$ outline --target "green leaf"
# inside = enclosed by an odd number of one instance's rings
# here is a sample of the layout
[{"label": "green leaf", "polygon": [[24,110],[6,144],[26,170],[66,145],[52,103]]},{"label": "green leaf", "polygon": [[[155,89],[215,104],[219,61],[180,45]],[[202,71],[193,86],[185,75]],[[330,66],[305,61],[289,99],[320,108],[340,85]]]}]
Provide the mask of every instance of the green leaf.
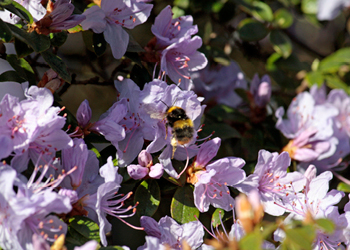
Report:
[{"label": "green leaf", "polygon": [[332,88],[333,89],[342,89],[349,94],[350,94],[350,90],[349,86],[345,83],[337,76],[325,76],[326,82],[328,87]]},{"label": "green leaf", "polygon": [[20,4],[14,1],[12,1],[11,4],[7,5],[3,5],[3,9],[4,8],[13,13],[22,19],[26,20],[29,24],[33,23],[33,18],[29,11]]},{"label": "green leaf", "polygon": [[266,66],[266,70],[271,71],[276,71],[278,68],[276,64],[276,63],[281,57],[281,55],[277,53],[273,53],[267,60]]},{"label": "green leaf", "polygon": [[176,6],[177,6],[183,9],[187,9],[189,5],[189,0],[174,0],[174,1],[173,5]]},{"label": "green leaf", "polygon": [[82,31],[82,35],[84,43],[87,49],[92,52],[95,52],[93,46],[93,35],[94,33],[90,30],[85,30],[87,31]]},{"label": "green leaf", "polygon": [[41,54],[43,58],[54,71],[64,80],[69,83],[71,82],[71,77],[67,70],[67,68],[64,62],[58,56],[54,55],[51,51],[48,50],[41,53]]},{"label": "green leaf", "polygon": [[226,221],[232,218],[233,216],[232,211],[226,212],[228,211],[222,210],[224,209],[217,208],[212,215],[212,224],[214,228],[220,225],[221,223]]},{"label": "green leaf", "polygon": [[12,3],[14,1],[12,0],[0,0],[0,6],[8,5]]},{"label": "green leaf", "polygon": [[50,40],[47,36],[41,35],[40,35],[35,32],[28,33],[19,28],[14,25],[8,24],[8,25],[11,30],[14,37],[29,45],[34,51],[39,53],[40,52],[44,51],[50,48]]},{"label": "green leaf", "polygon": [[176,6],[175,5],[172,9],[173,14],[173,18],[179,18],[177,17],[183,16],[185,15],[185,11],[182,9]]},{"label": "green leaf", "polygon": [[229,66],[231,63],[230,59],[229,59],[222,57],[214,57],[213,60],[218,63],[224,66]]},{"label": "green leaf", "polygon": [[251,12],[254,17],[258,20],[260,21],[264,21],[271,22],[273,19],[273,13],[269,5],[263,2],[258,1],[254,1],[252,4],[252,8]]},{"label": "green leaf", "polygon": [[318,7],[317,4],[317,0],[302,0],[301,5],[301,10],[306,14],[317,14]]},{"label": "green leaf", "polygon": [[80,216],[75,216],[69,219],[69,229],[73,229],[77,232],[84,238],[85,242],[91,240],[95,240],[100,243],[99,228],[98,224],[89,218],[88,217]]},{"label": "green leaf", "polygon": [[277,65],[279,69],[285,70],[288,71],[293,71],[298,72],[302,70],[308,70],[309,72],[309,64],[308,64],[304,62],[300,62],[299,58],[294,54],[293,53],[287,58],[280,57],[276,62]]},{"label": "green leaf", "polygon": [[309,225],[298,228],[288,229],[285,230],[286,237],[283,243],[296,247],[295,249],[300,249],[311,250],[312,248],[313,241],[316,235],[314,227],[310,225]]},{"label": "green leaf", "polygon": [[262,246],[263,240],[261,233],[259,230],[256,230],[244,236],[239,242],[239,249],[242,250],[262,250]]},{"label": "green leaf", "polygon": [[66,31],[61,31],[63,32],[54,33],[50,33],[50,41],[52,46],[58,47],[62,46],[65,42],[68,36]]},{"label": "green leaf", "polygon": [[29,81],[30,85],[34,85],[36,84],[36,80],[34,72],[32,68],[28,62],[23,58],[19,58],[19,60],[16,55],[10,54],[11,55],[7,55],[7,60],[10,64],[16,71],[19,76]]},{"label": "green leaf", "polygon": [[272,43],[274,50],[284,58],[288,58],[291,55],[292,51],[292,44],[290,39],[287,35],[282,32],[278,30],[272,30],[270,34],[270,42]]},{"label": "green leaf", "polygon": [[246,18],[241,21],[238,25],[238,32],[241,39],[243,40],[252,42],[253,41],[258,41],[264,38],[268,33],[268,29],[261,23],[255,20],[250,18]]},{"label": "green leaf", "polygon": [[34,52],[34,51],[31,46],[30,46],[26,43],[16,38],[15,39],[14,44],[17,56],[20,58],[24,57],[28,55],[29,55]]},{"label": "green leaf", "polygon": [[328,234],[333,234],[333,233],[335,229],[335,225],[331,220],[323,218],[319,219],[318,220],[317,218],[316,223],[322,230],[323,231]]},{"label": "green leaf", "polygon": [[8,42],[11,41],[12,37],[12,33],[11,31],[5,22],[2,21],[2,19],[0,19],[0,37],[4,42]]},{"label": "green leaf", "polygon": [[172,218],[176,220],[177,222],[182,224],[194,221],[199,217],[199,210],[195,207],[194,203],[193,192],[193,186],[188,184],[186,185],[178,188],[176,191],[172,200],[170,209]]},{"label": "green leaf", "polygon": [[316,85],[321,86],[324,82],[325,81],[322,73],[318,71],[310,71],[312,72],[308,72],[305,78],[305,79],[310,87],[315,84],[318,84]]},{"label": "green leaf", "polygon": [[21,83],[26,81],[27,80],[20,76],[19,77],[18,73],[16,73],[18,72],[10,70],[12,71],[7,71],[2,73],[1,75],[0,73],[0,82],[5,82],[10,81],[17,82]]},{"label": "green leaf", "polygon": [[345,64],[350,64],[350,48],[343,48],[341,49],[340,49],[334,53],[322,60],[319,65],[319,70],[326,73],[334,73],[339,71],[339,67]]},{"label": "green leaf", "polygon": [[161,196],[160,195],[160,189],[158,184],[156,180],[152,179],[148,179],[146,180],[145,180],[140,184],[136,190],[135,195],[134,201],[140,203],[137,207],[137,214],[140,216],[146,215],[151,217],[156,211],[157,210],[160,203]]},{"label": "green leaf", "polygon": [[103,33],[93,33],[92,39],[93,41],[92,48],[93,48],[96,55],[99,56],[103,55],[105,53],[107,46],[107,44],[104,38],[104,37]]},{"label": "green leaf", "polygon": [[290,27],[293,23],[293,17],[292,15],[287,9],[281,8],[282,9],[278,9],[274,14],[274,24],[278,27],[282,29],[285,29]]},{"label": "green leaf", "polygon": [[340,182],[337,187],[338,192],[339,191],[342,191],[348,193],[350,193],[350,185],[347,184],[343,182]]}]

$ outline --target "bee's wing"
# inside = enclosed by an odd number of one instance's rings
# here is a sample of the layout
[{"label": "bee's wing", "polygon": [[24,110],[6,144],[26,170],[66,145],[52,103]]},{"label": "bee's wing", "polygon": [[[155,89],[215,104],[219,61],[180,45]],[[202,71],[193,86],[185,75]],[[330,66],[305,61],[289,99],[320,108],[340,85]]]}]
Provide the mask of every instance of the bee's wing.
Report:
[{"label": "bee's wing", "polygon": [[143,104],[143,107],[147,114],[148,113],[152,119],[154,119],[161,120],[165,118],[165,116],[164,112],[160,111],[157,109],[155,104],[151,103],[145,103],[147,104]]}]

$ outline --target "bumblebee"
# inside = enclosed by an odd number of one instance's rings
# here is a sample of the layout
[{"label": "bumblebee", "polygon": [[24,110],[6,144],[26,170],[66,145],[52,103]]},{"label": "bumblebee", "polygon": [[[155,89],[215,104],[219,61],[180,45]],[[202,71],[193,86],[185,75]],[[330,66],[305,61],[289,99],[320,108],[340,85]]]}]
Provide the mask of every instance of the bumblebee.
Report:
[{"label": "bumblebee", "polygon": [[172,157],[173,158],[176,148],[178,144],[183,145],[189,143],[192,139],[194,135],[194,126],[192,121],[187,115],[185,111],[185,110],[180,107],[176,106],[171,106],[166,110],[166,114],[165,117],[167,121],[166,126],[166,138],[167,136],[168,127],[172,127],[172,135],[171,144],[173,148]]}]

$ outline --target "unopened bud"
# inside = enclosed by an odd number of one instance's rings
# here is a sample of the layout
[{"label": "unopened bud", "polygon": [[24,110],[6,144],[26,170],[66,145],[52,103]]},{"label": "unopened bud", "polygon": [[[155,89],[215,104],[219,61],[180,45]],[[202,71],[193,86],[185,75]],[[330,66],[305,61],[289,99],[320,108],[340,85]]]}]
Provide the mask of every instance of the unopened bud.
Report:
[{"label": "unopened bud", "polygon": [[252,192],[249,194],[249,198],[244,194],[240,194],[236,199],[236,207],[237,217],[239,220],[243,228],[246,233],[249,233],[253,231],[255,225],[256,225],[261,221],[264,214],[263,207],[261,203],[260,204],[260,199],[258,193],[256,192]]}]

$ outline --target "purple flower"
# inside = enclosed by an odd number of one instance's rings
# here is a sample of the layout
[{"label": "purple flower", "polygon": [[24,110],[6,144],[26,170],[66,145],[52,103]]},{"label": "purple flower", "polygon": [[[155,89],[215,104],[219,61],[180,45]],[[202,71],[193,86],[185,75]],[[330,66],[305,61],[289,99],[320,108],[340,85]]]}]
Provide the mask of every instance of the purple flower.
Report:
[{"label": "purple flower", "polygon": [[[72,208],[68,197],[62,196],[52,191],[66,175],[63,175],[61,178],[50,183],[48,181],[44,184],[41,182],[44,175],[44,172],[34,183],[34,179],[38,171],[36,167],[28,183],[23,183],[20,179],[16,177],[17,173],[14,169],[5,165],[0,168],[0,176],[2,185],[0,197],[1,197],[0,217],[2,221],[0,228],[2,232],[0,239],[0,246],[6,249],[24,249],[31,248],[33,234],[38,234],[43,236],[45,240],[53,242],[60,234],[65,234],[67,229],[67,225],[55,216],[51,215],[53,213],[68,213]],[[13,190],[15,185],[16,187],[17,193]]]},{"label": "purple flower", "polygon": [[135,159],[142,149],[145,140],[152,141],[155,135],[155,123],[154,121],[150,123],[146,121],[149,117],[142,108],[142,104],[140,98],[141,93],[140,89],[131,79],[126,79],[122,81],[115,81],[115,86],[118,91],[118,98],[123,98],[127,100],[127,106],[128,110],[125,116],[119,123],[125,130],[126,135],[124,139],[117,143],[119,149],[117,153],[119,167],[124,167],[131,163]]},{"label": "purple flower", "polygon": [[[197,36],[191,38],[192,35],[197,33],[198,29],[196,25],[193,25],[193,20],[192,16],[183,16],[175,19],[171,19],[173,14],[170,6],[166,6],[156,18],[154,25],[152,27],[152,31],[156,38],[151,40],[146,48],[147,51],[156,51],[155,59],[158,60],[160,54],[160,70],[169,76],[172,81],[179,84],[183,89],[188,90],[191,88],[192,81],[190,75],[190,73],[204,68],[207,64],[207,60],[204,54],[197,51],[202,45],[202,39]],[[146,59],[152,61],[154,56],[153,57]]]},{"label": "purple flower", "polygon": [[76,166],[76,170],[71,174],[69,176],[71,180],[71,186],[75,189],[80,186],[85,169],[87,158],[88,160],[88,151],[87,146],[84,141],[83,139],[74,139],[73,142],[74,144],[72,148],[62,150],[62,154],[63,168],[67,172]]},{"label": "purple flower", "polygon": [[47,12],[45,16],[41,19],[33,24],[30,29],[31,31],[34,30],[39,34],[47,35],[51,33],[57,32],[61,32],[62,30],[66,30],[74,27],[81,23],[86,17],[83,15],[72,15],[74,10],[74,5],[68,0],[58,0],[53,3],[51,0],[48,1],[47,8]]},{"label": "purple flower", "polygon": [[101,115],[99,121],[95,122],[90,128],[91,131],[97,132],[101,134],[117,148],[118,151],[118,142],[123,140],[125,137],[125,129],[119,124],[122,119],[126,116],[127,112],[127,99],[123,99],[113,104],[111,108],[105,113]]},{"label": "purple flower", "polygon": [[[114,167],[112,160],[112,157],[109,157],[106,164],[100,168],[100,174],[103,179],[104,178],[105,182],[99,186],[96,193],[89,196],[84,199],[84,205],[90,209],[91,215],[89,212],[89,217],[96,220],[96,214],[99,223],[101,243],[105,246],[107,246],[106,233],[110,231],[112,226],[108,221],[106,217],[108,215],[110,215],[117,218],[126,224],[136,229],[140,229],[133,226],[123,220],[123,218],[129,217],[134,215],[136,211],[136,206],[130,206],[126,208],[122,208],[125,200],[126,200],[131,196],[132,192],[131,192],[126,195],[118,194],[118,190],[123,179],[121,175],[118,174],[118,167]],[[131,210],[131,214],[124,214]]]},{"label": "purple flower", "polygon": [[249,175],[244,181],[236,186],[237,189],[248,195],[253,190],[259,191],[261,201],[264,207],[265,212],[275,216],[282,215],[285,211],[285,209],[275,204],[275,202],[286,201],[290,200],[294,193],[300,191],[305,186],[305,179],[303,175],[298,172],[287,173],[287,168],[289,167],[291,160],[287,152],[282,152],[279,156],[278,153],[271,153],[265,150],[260,150],[259,152],[258,161],[253,174]]},{"label": "purple flower", "polygon": [[191,77],[193,81],[193,89],[197,95],[205,97],[204,102],[206,103],[223,104],[232,107],[237,107],[242,103],[242,99],[233,91],[237,88],[247,89],[247,81],[246,81],[243,73],[236,62],[231,60],[230,65],[224,66],[219,64],[215,65],[208,65],[203,69],[197,72],[192,73]]},{"label": "purple flower", "polygon": [[130,177],[136,180],[141,179],[148,175],[152,178],[157,179],[161,178],[163,174],[163,167],[162,165],[158,163],[154,165],[153,166],[152,155],[145,150],[142,150],[139,155],[138,160],[138,165],[133,164],[128,166],[127,169],[128,173]]},{"label": "purple flower", "polygon": [[221,138],[215,138],[202,144],[198,153],[196,159],[187,171],[188,173],[187,181],[195,185],[194,192],[194,202],[199,211],[204,212],[208,211],[210,204],[217,208],[221,208],[227,211],[232,210],[234,205],[234,201],[230,194],[229,190],[227,186],[235,186],[244,180],[246,176],[244,171],[241,168],[245,165],[245,161],[243,159],[234,157],[226,157],[210,163],[208,162],[216,155],[221,143]]},{"label": "purple flower", "polygon": [[325,0],[318,0],[318,9],[317,18],[322,21],[325,20],[331,20],[335,18],[339,14],[341,10],[350,6],[350,1],[348,0],[331,0],[333,1]]},{"label": "purple flower", "polygon": [[337,116],[339,112],[334,106],[326,103],[322,105],[316,105],[314,100],[310,93],[306,92],[303,92],[296,97],[289,106],[287,113],[287,119],[283,119],[284,111],[283,106],[276,110],[276,116],[278,119],[276,126],[287,138],[291,139],[287,146],[283,150],[288,152],[291,158],[303,162],[310,162],[314,160],[320,160],[329,157],[335,152],[337,140],[333,135],[334,134],[333,125],[333,117]]},{"label": "purple flower", "polygon": [[[42,0],[15,0],[30,12],[33,17],[34,21],[40,20],[46,13],[46,9],[42,6],[41,1]],[[12,23],[10,24],[15,24],[21,20],[21,18],[10,12],[6,10],[4,11],[0,11],[0,18],[5,22]]]},{"label": "purple flower", "polygon": [[[331,117],[333,134],[328,140],[328,142],[319,142],[317,147],[315,147],[316,151],[321,151],[323,147],[330,148],[317,158],[310,161],[302,162],[298,165],[303,168],[307,168],[309,164],[315,165],[320,172],[337,167],[345,156],[350,152],[350,140],[349,142],[350,121],[348,118],[350,111],[349,106],[350,102],[350,98],[344,91],[333,89],[327,97],[325,86],[319,88],[315,85],[309,90],[315,102],[315,107],[323,107],[337,109],[337,114]],[[304,134],[299,136],[299,139],[295,139],[290,145],[294,146],[297,144],[302,145],[305,141],[304,136],[309,132],[305,132]],[[321,123],[323,119],[317,116],[324,116],[324,114],[319,113],[314,115],[317,119],[311,119]],[[320,126],[319,129],[323,129]],[[307,145],[302,147],[308,147]]]},{"label": "purple flower", "polygon": [[189,38],[193,35],[197,33],[198,31],[197,25],[193,25],[193,17],[189,15],[187,16],[183,16],[173,19],[172,18],[173,14],[172,11],[171,6],[168,5],[162,10],[156,18],[154,24],[151,29],[153,34],[156,36],[157,40],[156,48],[161,49],[167,46],[178,42],[182,38]]},{"label": "purple flower", "polygon": [[[190,222],[180,225],[174,220],[170,217],[166,216],[160,219],[158,224],[152,217],[142,216],[140,220],[141,226],[144,227],[146,233],[149,235],[159,239],[159,242],[163,245],[167,244],[173,249],[182,249],[182,241],[185,240],[192,249],[197,249],[203,242],[204,231],[202,226],[199,221],[194,221]],[[152,249],[148,244],[152,242],[146,241],[146,244],[143,246],[138,248],[138,250],[147,249]],[[153,240],[154,244],[158,243]]]},{"label": "purple flower", "polygon": [[[233,223],[229,232],[225,228],[221,215],[221,210],[219,213],[220,224],[215,227],[214,226],[212,221],[210,230],[206,229],[204,225],[203,226],[208,233],[215,239],[220,243],[225,246],[230,245],[230,241],[239,242],[246,234],[241,222],[240,219],[236,219],[235,214],[235,210],[233,207],[232,211],[233,215]],[[256,213],[260,214],[261,201],[258,193],[254,191],[248,194],[248,201],[252,206],[250,211],[242,211],[244,215],[244,213],[254,214]],[[271,249],[269,250],[275,249],[275,246],[271,243],[265,240],[262,244],[262,249]],[[215,250],[214,246],[210,245],[203,244],[199,250]],[[239,195],[236,199],[236,206],[241,202],[239,199],[243,200]],[[222,230],[218,229],[221,224]],[[239,213],[237,210],[237,214]]]},{"label": "purple flower", "polygon": [[72,141],[69,136],[65,132],[61,130],[65,123],[65,118],[57,114],[62,110],[58,107],[52,107],[53,101],[52,93],[47,88],[39,88],[32,86],[25,93],[27,99],[23,100],[19,102],[18,98],[7,95],[3,98],[0,104],[1,114],[0,121],[1,135],[10,136],[12,141],[12,149],[16,154],[11,163],[14,168],[20,172],[26,169],[29,158],[31,158],[33,162],[42,161],[38,164],[44,164],[54,158],[56,151],[72,146]]},{"label": "purple flower", "polygon": [[192,81],[190,76],[191,72],[197,71],[203,69],[207,64],[207,60],[204,54],[197,51],[202,45],[202,39],[198,36],[191,38],[183,38],[179,40],[179,42],[170,45],[164,49],[161,53],[161,71],[165,72],[174,83],[178,83],[185,91],[191,88]]},{"label": "purple flower", "polygon": [[133,29],[136,26],[145,22],[150,14],[153,5],[142,2],[138,2],[133,0],[101,0],[101,7],[95,5],[86,10],[83,14],[87,17],[81,24],[84,30],[92,29],[96,33],[103,33],[105,39],[111,46],[113,56],[117,59],[120,59],[126,51],[129,40],[129,35],[123,28]]},{"label": "purple flower", "polygon": [[[200,125],[200,120],[204,110],[205,106],[201,106],[199,98],[191,91],[184,91],[175,85],[168,85],[164,82],[159,80],[154,80],[146,85],[140,95],[140,99],[142,104],[142,108],[144,113],[144,121],[154,127],[155,131],[154,136],[151,143],[147,146],[146,150],[151,153],[157,152],[165,148],[159,157],[159,161],[163,166],[165,171],[171,176],[175,178],[179,178],[178,174],[173,167],[171,161],[173,149],[171,144],[172,134],[170,126],[166,132],[166,125],[165,113],[168,107],[174,105],[183,108],[187,115],[193,122],[195,130],[198,129]],[[196,145],[194,145],[198,133],[195,131],[192,140],[188,143],[182,146],[178,145],[174,155],[174,159],[183,161],[194,156],[198,150]]]},{"label": "purple flower", "polygon": [[[281,201],[279,204],[281,207],[285,207],[291,214],[285,219],[286,223],[292,219],[299,220],[304,220],[307,216],[311,216],[313,219],[326,218],[332,221],[336,227],[334,232],[330,235],[320,230],[316,230],[316,238],[312,249],[321,249],[325,247],[329,249],[337,249],[340,243],[344,241],[342,229],[343,225],[341,221],[342,218],[339,214],[338,209],[335,205],[341,200],[344,195],[343,192],[335,190],[328,191],[329,187],[329,182],[333,177],[331,172],[326,171],[316,177],[316,167],[311,164],[305,173],[305,177],[308,179],[305,187],[302,192],[298,193],[296,199],[284,205]],[[275,241],[284,236],[277,232],[275,236]]]}]

